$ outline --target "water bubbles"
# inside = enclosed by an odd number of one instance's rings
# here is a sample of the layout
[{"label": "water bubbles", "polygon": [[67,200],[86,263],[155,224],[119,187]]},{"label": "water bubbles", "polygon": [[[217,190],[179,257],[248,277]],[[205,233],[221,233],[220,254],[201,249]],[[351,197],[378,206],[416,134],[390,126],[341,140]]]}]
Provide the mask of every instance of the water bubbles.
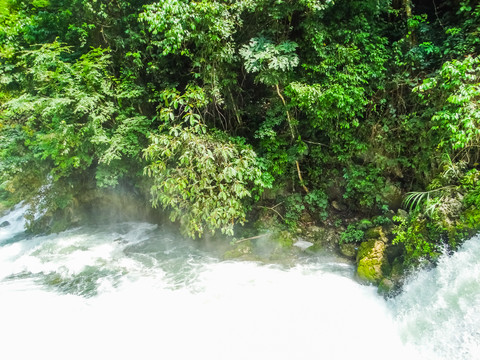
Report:
[{"label": "water bubbles", "polygon": [[404,341],[415,345],[425,357],[439,360],[462,359],[473,359],[480,346],[480,337],[475,335],[480,327],[480,240],[477,236],[464,243],[462,248],[451,256],[443,255],[436,268],[426,271],[422,271],[404,287],[404,292],[390,303],[392,309],[396,315],[400,333]]},{"label": "water bubbles", "polygon": [[58,359],[112,358],[121,360],[134,358],[197,359],[330,359],[388,359],[470,360],[479,348],[480,308],[479,268],[480,246],[477,240],[466,243],[464,248],[451,257],[445,257],[436,269],[421,272],[407,285],[402,295],[387,302],[377,294],[375,287],[361,286],[353,280],[354,267],[334,257],[313,257],[296,265],[266,265],[253,262],[223,261],[211,252],[203,250],[193,241],[181,238],[153,225],[144,223],[123,223],[112,225],[79,228],[53,235],[4,242],[0,246],[0,316],[2,320],[0,358],[17,359],[43,358]]},{"label": "water bubbles", "polygon": [[0,218],[0,246],[7,242],[13,242],[19,238],[16,235],[22,234],[24,230],[25,222],[24,215],[26,211],[26,207],[20,202],[15,208],[5,215]]}]

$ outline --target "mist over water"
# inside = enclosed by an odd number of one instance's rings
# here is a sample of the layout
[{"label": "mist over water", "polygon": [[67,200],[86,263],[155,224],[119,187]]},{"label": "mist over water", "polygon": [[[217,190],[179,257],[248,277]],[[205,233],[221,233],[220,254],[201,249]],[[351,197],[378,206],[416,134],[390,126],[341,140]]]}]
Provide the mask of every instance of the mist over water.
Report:
[{"label": "mist over water", "polygon": [[202,247],[198,242],[182,238],[152,224],[135,222],[73,229],[59,234],[29,238],[21,235],[21,210],[17,209],[0,220],[0,224],[8,217],[10,225],[0,231],[0,359],[303,359],[474,359],[480,352],[480,242],[477,237],[467,241],[461,251],[442,260],[436,269],[422,272],[406,286],[404,294],[388,302],[377,295],[374,287],[362,286],[354,281],[354,267],[331,255],[300,259],[295,266],[268,265],[251,262],[221,261],[220,252]]}]

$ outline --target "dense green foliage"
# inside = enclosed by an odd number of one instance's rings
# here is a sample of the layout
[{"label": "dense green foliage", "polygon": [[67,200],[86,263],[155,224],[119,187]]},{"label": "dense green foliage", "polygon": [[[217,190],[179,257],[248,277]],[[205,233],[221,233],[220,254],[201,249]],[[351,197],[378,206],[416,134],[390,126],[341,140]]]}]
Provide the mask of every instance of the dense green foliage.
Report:
[{"label": "dense green foliage", "polygon": [[[113,187],[126,184],[151,195],[152,205],[164,207],[190,237],[218,229],[232,235],[235,223],[244,223],[251,209],[260,204],[289,226],[295,226],[306,212],[316,221],[324,221],[332,214],[353,212],[367,218],[386,214],[402,205],[396,199],[407,194],[403,205],[410,215],[398,218],[395,242],[404,244],[408,262],[435,255],[446,245],[454,248],[465,234],[476,230],[480,199],[477,170],[480,154],[480,6],[478,1],[441,0],[436,2],[371,0],[272,0],[130,1],[0,0],[0,161],[2,194],[29,200],[37,209],[48,213],[66,207],[88,187]],[[344,242],[361,241],[363,230],[352,224],[344,235]]]}]

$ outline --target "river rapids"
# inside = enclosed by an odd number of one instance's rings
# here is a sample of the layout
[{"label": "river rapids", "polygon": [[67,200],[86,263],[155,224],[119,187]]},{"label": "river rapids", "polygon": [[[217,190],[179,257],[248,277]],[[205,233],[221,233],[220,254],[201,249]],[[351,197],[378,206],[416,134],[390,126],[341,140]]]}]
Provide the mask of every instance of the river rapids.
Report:
[{"label": "river rapids", "polygon": [[300,258],[295,266],[268,265],[243,261],[222,261],[220,253],[174,234],[161,227],[147,223],[131,222],[77,228],[54,235],[30,237],[23,233],[23,209],[18,207],[0,219],[0,293],[0,360],[53,359],[97,359],[183,359],[216,360],[245,359],[334,360],[338,359],[373,360],[378,359],[465,360],[480,359],[480,237],[471,238],[455,255],[443,257],[435,269],[419,271],[405,286],[402,294],[390,300],[378,296],[374,287],[360,285],[354,279],[354,267],[330,255]]}]

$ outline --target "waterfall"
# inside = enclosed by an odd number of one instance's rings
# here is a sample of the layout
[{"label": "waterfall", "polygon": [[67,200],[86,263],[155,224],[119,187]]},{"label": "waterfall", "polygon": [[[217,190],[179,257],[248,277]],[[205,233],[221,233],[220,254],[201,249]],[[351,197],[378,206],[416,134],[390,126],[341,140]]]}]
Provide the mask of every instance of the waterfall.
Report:
[{"label": "waterfall", "polygon": [[359,285],[354,279],[354,267],[329,254],[300,259],[295,266],[269,265],[252,262],[222,261],[220,254],[155,225],[136,222],[77,228],[57,234],[28,238],[17,233],[22,218],[12,212],[0,220],[10,219],[0,240],[0,359],[7,359],[223,359],[394,359],[471,360],[479,353],[480,340],[480,239],[470,239],[454,256],[443,257],[436,269],[420,272],[406,284],[404,293],[388,301],[377,295],[375,287]]},{"label": "waterfall", "polygon": [[405,285],[403,294],[392,300],[390,304],[399,325],[401,337],[406,342],[414,345],[422,350],[424,354],[436,354],[433,358],[446,359],[472,359],[480,357],[480,237],[476,236],[465,242],[461,249],[451,256],[443,256],[440,260],[438,265],[435,269],[421,271]]},{"label": "waterfall", "polygon": [[14,239],[15,235],[23,233],[25,225],[25,220],[24,216],[27,208],[20,203],[11,211],[4,216],[0,218],[0,245],[5,242]]}]

